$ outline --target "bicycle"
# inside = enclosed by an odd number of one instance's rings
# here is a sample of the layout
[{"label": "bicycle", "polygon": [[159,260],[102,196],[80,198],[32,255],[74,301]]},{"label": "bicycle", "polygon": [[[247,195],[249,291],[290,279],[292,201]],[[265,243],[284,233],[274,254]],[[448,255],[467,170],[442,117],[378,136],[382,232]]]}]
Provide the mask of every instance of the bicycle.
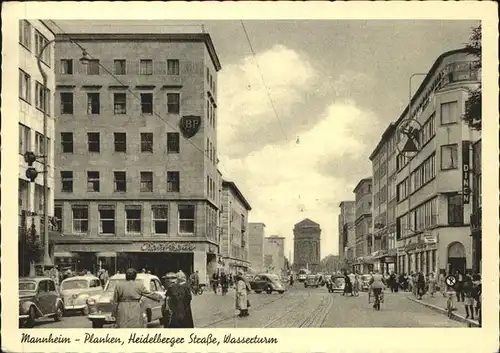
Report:
[{"label": "bicycle", "polygon": [[372,295],[374,296],[374,300],[375,300],[374,304],[374,308],[379,311],[380,309],[380,304],[383,303],[384,303],[384,293],[382,289],[378,289],[378,295],[375,291],[375,289],[369,289],[368,294],[368,303],[371,304],[371,299]]}]

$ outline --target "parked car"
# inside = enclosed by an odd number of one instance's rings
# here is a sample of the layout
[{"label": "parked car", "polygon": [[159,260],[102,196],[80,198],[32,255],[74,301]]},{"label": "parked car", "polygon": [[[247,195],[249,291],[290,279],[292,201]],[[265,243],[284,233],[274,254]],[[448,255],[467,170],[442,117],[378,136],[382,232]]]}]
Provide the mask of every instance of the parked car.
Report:
[{"label": "parked car", "polygon": [[103,290],[99,279],[95,276],[90,276],[76,276],[67,278],[61,282],[60,289],[61,296],[63,300],[65,312],[74,311],[81,311],[84,315],[88,315],[87,299],[92,296],[102,294]]},{"label": "parked car", "polygon": [[64,313],[64,304],[58,292],[54,281],[50,278],[42,276],[36,277],[24,277],[19,279],[19,322],[20,326],[33,327],[37,318],[48,317],[52,318],[56,321],[60,321]]},{"label": "parked car", "polygon": [[308,274],[304,282],[304,286],[305,288],[312,287],[317,288],[321,285],[322,277],[321,275],[315,274],[310,274],[309,276]]},{"label": "parked car", "polygon": [[258,294],[264,291],[269,294],[275,291],[279,293],[279,294],[283,294],[286,290],[286,286],[282,283],[277,275],[270,274],[266,273],[267,274],[260,274],[253,277],[250,281],[250,285],[252,290],[253,290]]},{"label": "parked car", "polygon": [[[88,318],[92,323],[92,328],[101,328],[106,324],[114,324],[116,320],[112,315],[113,309],[113,303],[111,302],[117,282],[125,281],[125,274],[115,274],[110,278],[106,284],[102,294],[92,296],[87,299],[88,311]],[[151,291],[161,296],[162,300],[158,302],[146,297],[142,297],[140,304],[144,309],[144,314],[148,323],[153,321],[162,319],[162,306],[165,296],[165,290],[157,276],[150,274],[138,273],[136,281],[140,282]]]}]

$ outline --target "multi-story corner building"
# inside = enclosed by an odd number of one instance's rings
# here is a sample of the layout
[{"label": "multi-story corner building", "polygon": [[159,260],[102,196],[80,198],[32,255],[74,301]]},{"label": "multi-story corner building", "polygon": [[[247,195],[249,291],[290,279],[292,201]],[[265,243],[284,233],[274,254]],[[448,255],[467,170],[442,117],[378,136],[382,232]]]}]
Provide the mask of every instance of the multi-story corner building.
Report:
[{"label": "multi-story corner building", "polygon": [[339,263],[345,262],[349,263],[354,261],[356,256],[355,249],[356,242],[355,235],[355,212],[356,210],[354,201],[343,201],[339,204],[340,212],[338,219],[339,249]]},{"label": "multi-story corner building", "polygon": [[372,209],[372,221],[374,252],[374,264],[377,269],[383,272],[388,273],[396,270],[397,242],[396,244],[396,208],[397,204],[396,197],[396,158],[397,154],[396,141],[397,136],[396,131],[396,126],[391,123],[382,135],[381,139],[376,147],[370,156],[372,164],[373,176]]},{"label": "multi-story corner building", "polygon": [[253,222],[248,224],[249,230],[249,257],[248,257],[251,267],[254,272],[259,272],[263,270],[264,266],[264,249],[265,227],[265,223]]},{"label": "multi-story corner building", "polygon": [[287,273],[287,270],[285,262],[284,247],[285,237],[281,237],[276,235],[265,237],[264,248],[264,266],[266,271],[277,274],[284,277]]},{"label": "multi-story corner building", "polygon": [[220,252],[224,266],[225,272],[235,274],[239,271],[246,272],[250,266],[249,257],[248,214],[251,209],[250,205],[234,182],[223,180],[222,183],[221,208],[222,213],[220,226],[222,233],[220,247]]},{"label": "multi-story corner building", "polygon": [[473,273],[481,273],[482,263],[482,168],[481,164],[482,158],[482,140],[480,139],[472,145],[472,166],[471,170],[472,174],[472,186],[471,190],[472,194],[472,212],[470,216],[470,224],[472,240],[472,260],[473,262],[472,267]]},{"label": "multi-story corner building", "polygon": [[[61,219],[64,236],[57,239],[56,256],[60,264],[95,271],[104,264],[112,272],[130,267],[148,269],[159,275],[182,269],[187,275],[198,269],[202,282],[217,268],[220,175],[217,169],[217,73],[221,68],[211,37],[206,33],[149,33],[143,34],[109,33],[96,34],[72,33],[57,36],[55,115],[57,119],[56,169],[55,184],[56,199],[55,214]],[[88,55],[82,62],[82,50],[74,42],[84,47]]]},{"label": "multi-story corner building", "polygon": [[355,195],[356,210],[355,213],[355,226],[356,254],[356,262],[353,266],[353,269],[360,272],[373,271],[373,258],[371,255],[373,251],[372,222],[372,177],[360,179],[353,191]]},{"label": "multi-story corner building", "polygon": [[[46,155],[46,159],[48,163],[48,203],[49,217],[53,217],[54,193],[54,155],[55,123],[54,96],[56,79],[55,74],[54,45],[50,43],[41,56],[41,65],[47,76],[47,126],[48,150],[44,151],[43,111],[44,107],[43,88],[43,79],[37,63],[38,54],[48,42],[54,39],[55,34],[45,22],[40,20],[19,20],[19,65],[18,69],[19,105],[18,111],[19,131],[19,153],[18,160],[19,170],[18,185],[19,201],[18,205],[20,229],[34,224],[38,235],[43,238],[43,228],[40,221],[42,219],[44,200],[43,169],[43,158],[38,159],[32,166],[40,173],[32,183],[26,176],[26,171],[28,167],[24,159],[25,152],[33,152],[38,156]],[[26,267],[22,258],[19,258],[20,271],[26,272]]]},{"label": "multi-story corner building", "polygon": [[470,129],[462,119],[469,90],[477,87],[480,78],[476,69],[476,58],[464,49],[445,52],[436,60],[411,100],[411,110],[407,107],[403,112],[396,125],[402,120],[410,117],[420,123],[417,145],[419,151],[411,156],[399,155],[397,161],[397,215],[398,257],[400,272],[422,271],[426,273],[441,271],[448,273],[458,271],[464,272],[472,268],[472,237],[470,237],[469,221],[472,208],[470,192],[471,144],[478,140],[480,132]]},{"label": "multi-story corner building", "polygon": [[297,271],[303,268],[307,268],[314,273],[315,272],[319,271],[321,257],[321,247],[320,245],[321,229],[320,225],[307,218],[296,224],[293,231],[294,235],[294,261],[293,266],[296,272]]}]

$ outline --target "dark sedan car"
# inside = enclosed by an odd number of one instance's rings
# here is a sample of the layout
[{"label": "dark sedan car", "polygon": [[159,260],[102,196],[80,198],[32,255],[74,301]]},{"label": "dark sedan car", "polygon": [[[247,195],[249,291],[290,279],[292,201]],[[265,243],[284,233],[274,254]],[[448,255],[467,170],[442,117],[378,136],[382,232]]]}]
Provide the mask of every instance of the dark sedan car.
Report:
[{"label": "dark sedan car", "polygon": [[251,289],[255,291],[255,293],[260,293],[264,291],[269,294],[270,294],[274,291],[278,292],[279,294],[283,294],[286,289],[284,285],[281,281],[278,276],[271,274],[261,274],[254,276],[250,282]]}]

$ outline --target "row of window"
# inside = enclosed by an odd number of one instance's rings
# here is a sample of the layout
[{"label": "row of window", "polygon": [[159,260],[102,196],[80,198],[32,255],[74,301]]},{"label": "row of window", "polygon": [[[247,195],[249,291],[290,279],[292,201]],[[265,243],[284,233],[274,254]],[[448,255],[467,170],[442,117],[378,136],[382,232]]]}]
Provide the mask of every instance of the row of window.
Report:
[{"label": "row of window", "polygon": [[[101,149],[100,134],[99,132],[87,132],[87,144],[88,152],[96,153],[100,153]],[[140,133],[140,151],[144,153],[153,153],[154,149],[154,137],[153,133],[145,133]],[[113,132],[114,142],[114,152],[127,153],[127,133],[123,132]],[[74,134],[71,132],[61,132],[61,151],[64,153],[74,153]],[[180,153],[180,137],[179,133],[173,132],[169,132],[167,135],[167,153]]]},{"label": "row of window", "polygon": [[[31,76],[19,68],[19,98],[30,104],[32,103],[32,91]],[[43,85],[39,82],[35,80],[35,107],[39,110],[43,112],[45,104],[44,95]],[[47,88],[47,114],[50,115],[51,97],[51,91]]]},{"label": "row of window", "polygon": [[[87,171],[87,192],[100,192],[101,187],[100,176],[100,171]],[[61,179],[61,192],[72,193],[74,188],[74,175],[73,171],[60,171]],[[127,176],[125,171],[114,171],[113,183],[114,187],[114,192],[127,192]],[[149,171],[140,171],[140,192],[153,192],[153,172]],[[167,192],[180,192],[180,173],[177,171],[167,172]]]},{"label": "row of window", "polygon": [[[435,177],[436,173],[435,160],[435,155],[433,154],[417,168],[415,170],[411,175],[411,180],[407,178],[399,184],[397,186],[397,200],[401,201],[407,198],[409,193],[413,192]],[[441,157],[441,170],[449,170],[458,168],[458,144],[452,144],[448,145],[444,145],[440,147]]]},{"label": "row of window", "polygon": [[219,191],[217,187],[216,188],[216,183],[208,174],[206,179],[207,185],[207,195],[214,200],[216,199],[216,195],[218,192]]},{"label": "row of window", "polygon": [[[113,93],[113,113],[116,115],[127,115],[127,93],[120,92],[118,93]],[[60,114],[74,114],[74,92],[60,92]],[[92,115],[99,115],[101,111],[101,106],[100,93],[96,92],[87,93],[87,114]],[[166,93],[167,107],[167,114],[180,114],[180,93]],[[153,93],[141,93],[140,95],[141,113],[150,115],[154,114]]]},{"label": "row of window", "polygon": [[[74,205],[72,208],[71,218],[72,222],[72,234],[88,234],[90,227],[89,207],[85,205]],[[125,232],[128,234],[140,234],[143,229],[143,211],[141,206],[137,205],[125,205]],[[169,234],[169,227],[168,206],[164,205],[152,205],[151,218],[152,234]],[[104,205],[100,205],[98,211],[99,234],[116,234],[116,211],[114,206]],[[195,231],[195,205],[187,205],[178,204],[179,233],[186,234],[193,234]],[[59,223],[58,225],[59,229],[63,229],[63,210],[62,206],[56,206],[54,214]]]},{"label": "row of window", "polygon": [[[158,61],[153,65],[153,59],[140,59],[137,72],[132,72],[127,66],[127,61],[124,59],[115,59],[113,62],[113,75],[120,75],[132,74],[145,75],[164,74],[165,62],[163,61]],[[86,68],[87,75],[100,75],[101,71],[101,67],[100,60],[96,59],[87,60],[84,65]],[[63,75],[74,75],[74,64],[75,60],[71,59],[60,59],[60,73]],[[166,64],[166,74],[169,75],[176,76],[180,75],[180,64],[178,59],[167,59]],[[152,70],[154,66],[157,70]]]},{"label": "row of window", "polygon": [[[32,51],[32,37],[34,32],[35,48],[35,53],[37,57],[41,51],[47,44],[50,41],[44,36],[36,29],[33,31],[32,27],[29,21],[25,20],[19,20],[19,43],[28,50]],[[51,49],[49,45],[44,51],[41,60],[43,62],[50,67],[51,57]]]},{"label": "row of window", "polygon": [[[45,155],[44,144],[44,135],[34,130],[33,129],[34,135],[34,147],[32,144],[32,132],[31,128],[22,124],[19,124],[19,154],[23,155],[26,151],[33,151],[37,155]],[[48,138],[49,151],[48,155],[48,159],[50,162],[50,138]]]},{"label": "row of window", "polygon": [[[398,218],[396,223],[398,239],[413,234],[413,232],[420,232],[438,225],[439,224],[438,213],[438,202],[437,198],[434,198],[420,205],[405,215]],[[448,212],[447,217],[448,224],[452,226],[462,226],[464,223],[464,213],[463,196],[459,194],[450,194],[447,198],[447,208]]]}]

